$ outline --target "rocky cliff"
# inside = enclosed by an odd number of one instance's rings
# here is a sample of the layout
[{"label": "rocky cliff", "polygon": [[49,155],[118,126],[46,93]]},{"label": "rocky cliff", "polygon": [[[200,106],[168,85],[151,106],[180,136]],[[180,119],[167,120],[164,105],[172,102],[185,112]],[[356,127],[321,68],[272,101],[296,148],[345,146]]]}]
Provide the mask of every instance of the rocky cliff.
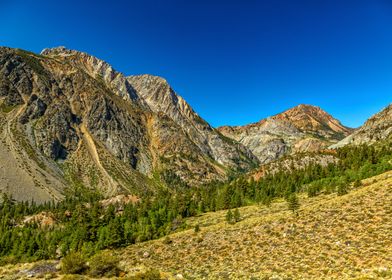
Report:
[{"label": "rocky cliff", "polygon": [[246,169],[251,165],[258,161],[251,152],[242,145],[228,140],[220,135],[218,131],[213,128],[194,111],[191,107],[182,97],[175,93],[166,80],[160,77],[148,75],[141,75],[139,76],[131,76],[127,78],[130,83],[137,93],[148,105],[152,111],[158,114],[163,114],[175,122],[184,131],[202,152],[224,166],[228,166],[234,168]]},{"label": "rocky cliff", "polygon": [[376,114],[370,118],[358,129],[355,132],[339,142],[331,146],[331,148],[335,148],[344,146],[350,144],[355,144],[353,145],[362,144],[370,144],[379,141],[390,139],[392,139],[392,104],[390,104],[380,112]]},{"label": "rocky cliff", "polygon": [[217,128],[222,134],[243,144],[247,147],[257,156],[261,163],[267,163],[277,159],[286,154],[302,152],[314,152],[328,147],[331,143],[335,143],[351,133],[352,129],[344,126],[336,119],[318,107],[314,106],[301,104],[284,112],[249,125],[232,127],[226,126]]},{"label": "rocky cliff", "polygon": [[149,76],[126,77],[105,62],[88,54],[60,47],[45,50],[39,55],[18,49],[0,48],[0,90],[1,124],[0,171],[0,191],[10,193],[18,200],[34,199],[40,201],[62,198],[65,189],[73,185],[81,185],[99,189],[108,196],[123,192],[142,193],[154,189],[156,185],[164,184],[168,186],[179,184],[192,186],[213,180],[225,179],[228,172],[248,169],[257,163],[257,159],[242,145],[228,140],[222,136],[197,115],[192,109],[162,78]]}]

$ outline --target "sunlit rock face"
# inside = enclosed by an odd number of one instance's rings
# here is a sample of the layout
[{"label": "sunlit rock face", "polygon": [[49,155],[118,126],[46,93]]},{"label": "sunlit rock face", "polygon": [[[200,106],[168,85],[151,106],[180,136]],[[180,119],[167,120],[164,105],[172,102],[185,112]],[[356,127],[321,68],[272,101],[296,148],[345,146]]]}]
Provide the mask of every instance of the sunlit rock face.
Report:
[{"label": "sunlit rock face", "polygon": [[222,134],[243,144],[251,150],[253,154],[257,156],[261,163],[267,163],[277,159],[286,154],[302,152],[315,152],[326,148],[333,143],[335,143],[351,133],[352,129],[344,126],[336,119],[318,107],[314,106],[301,104],[284,112],[249,125],[232,127],[226,126],[217,128]]},{"label": "sunlit rock face", "polygon": [[344,146],[348,144],[353,144],[355,145],[368,143],[373,143],[381,140],[392,139],[392,104],[390,104],[380,112],[374,115],[365,122],[363,126],[358,129],[352,134],[347,137],[336,144],[331,146],[331,148],[335,148]]}]

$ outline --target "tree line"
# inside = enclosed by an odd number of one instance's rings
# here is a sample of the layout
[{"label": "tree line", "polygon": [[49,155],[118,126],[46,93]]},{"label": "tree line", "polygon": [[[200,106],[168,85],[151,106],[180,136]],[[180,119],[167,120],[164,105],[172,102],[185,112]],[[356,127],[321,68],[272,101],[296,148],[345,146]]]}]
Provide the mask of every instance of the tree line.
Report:
[{"label": "tree line", "polygon": [[[366,145],[340,148],[336,151],[337,163],[326,165],[310,164],[302,169],[280,172],[264,176],[258,182],[243,175],[224,183],[217,182],[194,188],[178,187],[159,190],[156,194],[143,196],[139,202],[123,205],[115,204],[104,207],[99,201],[103,198],[98,194],[81,185],[69,193],[64,201],[57,203],[50,202],[40,205],[30,202],[16,202],[5,195],[0,204],[0,263],[56,258],[66,255],[70,252],[80,252],[89,256],[104,248],[115,248],[162,237],[170,233],[188,227],[183,219],[206,212],[228,209],[237,209],[227,214],[227,221],[240,220],[238,207],[254,204],[263,204],[268,205],[276,198],[285,198],[292,203],[290,209],[294,211],[296,193],[305,192],[311,197],[319,194],[336,192],[341,195],[349,191],[348,187],[352,182],[357,187],[360,180],[392,169],[392,149],[389,144],[374,146]],[[55,225],[43,227],[38,222],[22,223],[24,217],[42,212],[50,213],[55,221]]]}]

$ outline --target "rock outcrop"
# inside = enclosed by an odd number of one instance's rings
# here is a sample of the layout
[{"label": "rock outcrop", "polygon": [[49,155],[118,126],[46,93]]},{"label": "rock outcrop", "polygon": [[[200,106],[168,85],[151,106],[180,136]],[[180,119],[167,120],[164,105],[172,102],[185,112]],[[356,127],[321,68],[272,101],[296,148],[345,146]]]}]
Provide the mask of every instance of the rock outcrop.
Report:
[{"label": "rock outcrop", "polygon": [[243,144],[247,147],[257,156],[261,163],[268,163],[290,153],[307,152],[314,152],[328,147],[331,143],[335,143],[351,133],[352,129],[344,126],[337,120],[320,108],[315,106],[301,104],[284,112],[252,124],[244,126],[238,126],[234,127],[224,126],[218,129],[222,134]]},{"label": "rock outcrop", "polygon": [[390,104],[380,112],[376,114],[370,118],[358,129],[355,132],[339,142],[331,146],[331,148],[336,148],[344,146],[350,144],[358,145],[359,144],[371,144],[380,141],[390,139],[392,138],[392,104]]},{"label": "rock outcrop", "polygon": [[131,76],[127,78],[130,83],[140,97],[145,101],[152,111],[158,114],[163,114],[171,119],[183,130],[202,152],[221,164],[233,168],[247,169],[251,165],[258,161],[249,150],[242,145],[228,141],[223,137],[194,111],[188,103],[172,89],[165,79],[156,76],[148,75],[140,75],[138,76]]}]

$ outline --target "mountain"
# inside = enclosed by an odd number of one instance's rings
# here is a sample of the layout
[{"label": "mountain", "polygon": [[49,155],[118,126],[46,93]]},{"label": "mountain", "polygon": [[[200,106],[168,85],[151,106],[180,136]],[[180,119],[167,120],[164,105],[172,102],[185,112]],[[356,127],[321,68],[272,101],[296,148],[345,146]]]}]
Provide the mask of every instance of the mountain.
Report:
[{"label": "mountain", "polygon": [[381,111],[370,118],[357,130],[352,134],[347,137],[334,145],[331,146],[331,148],[335,148],[344,146],[350,144],[370,144],[382,140],[392,139],[392,104],[390,104]]},{"label": "mountain", "polygon": [[245,169],[258,161],[251,152],[241,144],[236,144],[221,136],[219,132],[213,128],[195,112],[187,102],[172,89],[165,79],[156,76],[146,75],[139,76],[130,76],[126,78],[132,86],[148,105],[151,110],[158,114],[163,114],[168,117],[181,127],[181,128],[204,153],[215,160],[222,165],[234,168]]},{"label": "mountain", "polygon": [[247,147],[257,156],[261,163],[267,163],[277,159],[286,154],[301,152],[314,152],[328,147],[330,144],[335,143],[352,133],[352,129],[342,125],[339,121],[320,108],[315,106],[301,104],[284,112],[268,118],[260,120],[259,122],[243,126],[227,126],[219,127],[218,130],[225,136],[235,140],[243,144]]},{"label": "mountain", "polygon": [[224,180],[229,172],[247,170],[259,162],[247,148],[224,137],[200,117],[193,110],[180,96],[176,94],[164,79],[147,75],[127,77],[113,69],[109,64],[89,54],[60,47],[43,50],[40,55],[18,49],[2,47],[0,51],[0,138],[2,142],[0,149],[0,191],[11,194],[18,200],[31,200],[42,201],[62,199],[66,188],[85,186],[97,189],[108,196],[124,192],[138,194],[153,191],[159,186],[166,185],[170,187],[187,185],[193,186],[215,180]]}]

